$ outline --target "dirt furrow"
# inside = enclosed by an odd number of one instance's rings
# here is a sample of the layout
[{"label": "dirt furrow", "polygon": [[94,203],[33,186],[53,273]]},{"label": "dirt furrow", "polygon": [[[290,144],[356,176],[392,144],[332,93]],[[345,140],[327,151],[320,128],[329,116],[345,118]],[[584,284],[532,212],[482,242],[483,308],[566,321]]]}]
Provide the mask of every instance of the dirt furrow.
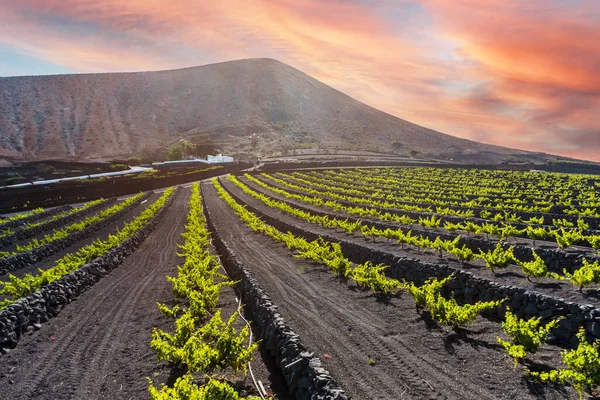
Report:
[{"label": "dirt furrow", "polygon": [[171,296],[170,287],[164,276],[174,273],[178,261],[176,244],[184,227],[189,190],[178,195],[165,217],[145,241],[137,252],[132,255],[118,268],[85,293],[75,302],[64,309],[58,317],[44,325],[34,334],[23,339],[18,348],[6,355],[7,362],[0,367],[0,376],[4,375],[5,379],[0,379],[0,388],[7,398],[18,399],[38,398],[43,399],[120,398],[145,397],[146,383],[145,379],[156,367],[149,345],[152,326],[163,327],[166,321],[161,316],[156,307],[156,301],[167,301]]},{"label": "dirt furrow", "polygon": [[[209,211],[224,240],[234,251],[280,308],[283,316],[309,349],[323,358],[325,366],[350,395],[358,399],[397,399],[401,398],[462,399],[535,399],[544,390],[523,380],[521,371],[515,370],[498,347],[496,340],[497,323],[481,319],[472,327],[483,332],[474,339],[452,336],[442,329],[431,329],[415,311],[413,300],[406,295],[392,298],[387,302],[378,301],[372,294],[342,283],[321,267],[302,260],[291,258],[289,251],[269,238],[255,233],[245,226],[224,201],[220,199],[211,185],[204,185],[203,189]],[[543,394],[548,399],[569,397],[565,394],[550,390]],[[489,362],[497,362],[499,366],[489,369]]]},{"label": "dirt furrow", "polygon": [[[411,393],[411,398],[439,398],[430,388],[424,389],[425,383],[411,372],[404,362],[376,344],[383,333],[386,323],[348,298],[338,296],[347,289],[333,281],[331,275],[321,267],[303,261],[291,259],[282,248],[268,239],[252,232],[242,224],[238,217],[229,210],[227,205],[218,198],[212,187],[203,186],[211,214],[215,214],[219,226],[227,227],[224,240],[230,245],[281,309],[284,316],[306,344],[323,357],[326,367],[335,366],[330,372],[348,391],[349,395],[362,399],[390,399]],[[380,365],[369,366],[369,358],[380,359]],[[348,379],[348,371],[352,371],[353,378]],[[329,290],[328,286],[334,286],[339,290]]]},{"label": "dirt furrow", "polygon": [[[93,356],[81,361],[78,365],[86,364],[95,374],[85,374],[81,380],[75,398],[87,398],[92,397],[97,398],[103,382],[97,380],[97,374],[104,376],[108,375],[111,360],[125,355],[115,355],[116,349],[115,343],[124,337],[125,329],[124,321],[130,321],[132,314],[137,312],[135,305],[143,303],[145,307],[156,306],[153,302],[148,303],[144,296],[148,294],[148,288],[153,284],[158,284],[157,280],[166,280],[165,276],[154,273],[158,266],[168,264],[168,257],[173,250],[177,248],[176,243],[181,240],[181,235],[186,213],[187,196],[180,195],[173,207],[178,207],[176,215],[171,217],[176,219],[173,229],[163,232],[161,246],[155,246],[158,253],[158,248],[162,247],[166,250],[153,255],[149,254],[137,262],[138,268],[132,268],[130,275],[122,280],[135,279],[141,279],[137,285],[126,292],[124,299],[120,302],[115,302],[111,310],[103,316],[102,325],[107,326],[101,333],[99,342],[94,347],[98,349]],[[141,269],[147,268],[146,277]],[[170,263],[171,271],[176,268]],[[154,256],[159,259],[153,261]]]}]

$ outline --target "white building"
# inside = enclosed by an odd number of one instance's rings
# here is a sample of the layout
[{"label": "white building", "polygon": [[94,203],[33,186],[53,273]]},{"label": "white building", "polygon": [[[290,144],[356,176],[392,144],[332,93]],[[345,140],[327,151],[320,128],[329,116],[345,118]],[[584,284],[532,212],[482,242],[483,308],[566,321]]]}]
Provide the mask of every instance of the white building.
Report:
[{"label": "white building", "polygon": [[225,163],[234,162],[233,157],[229,156],[224,156],[220,153],[215,156],[209,155],[207,157],[207,162],[210,163]]},{"label": "white building", "polygon": [[215,163],[229,163],[234,161],[233,157],[229,156],[225,156],[221,154],[214,155],[208,155],[206,159],[196,158],[192,156],[189,156],[189,159],[181,160],[170,161],[158,162],[153,162],[152,165],[170,164],[181,163],[191,163],[195,162],[208,164]]}]

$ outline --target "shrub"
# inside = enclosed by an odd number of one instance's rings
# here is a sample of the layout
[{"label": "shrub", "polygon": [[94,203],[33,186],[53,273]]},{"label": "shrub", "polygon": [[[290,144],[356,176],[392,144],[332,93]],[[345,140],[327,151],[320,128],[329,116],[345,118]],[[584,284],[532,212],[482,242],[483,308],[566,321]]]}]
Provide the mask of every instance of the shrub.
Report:
[{"label": "shrub", "polygon": [[517,260],[517,262],[522,268],[523,274],[524,272],[527,278],[531,283],[531,277],[541,278],[549,276],[556,279],[563,279],[558,274],[548,271],[546,264],[542,258],[533,250],[532,252],[533,254],[534,260],[529,262],[524,262]]},{"label": "shrub", "polygon": [[506,250],[502,247],[502,243],[500,240],[493,251],[484,252],[480,250],[480,257],[486,261],[486,265],[494,274],[496,268],[506,268],[511,262],[515,261],[515,257],[513,251],[514,247],[512,246]]},{"label": "shrub", "polygon": [[236,390],[226,382],[222,382],[213,378],[209,378],[206,383],[200,386],[193,383],[193,378],[190,374],[186,374],[182,377],[178,378],[172,389],[163,384],[160,390],[155,388],[151,379],[148,379],[149,385],[150,400],[205,400],[213,399],[234,400],[260,400],[260,397],[252,396],[245,398],[240,397]]},{"label": "shrub", "polygon": [[584,392],[589,392],[597,387],[600,383],[600,357],[598,351],[600,340],[596,340],[591,344],[586,341],[585,329],[581,327],[577,335],[579,340],[579,344],[577,348],[569,351],[567,349],[560,354],[567,368],[563,369],[557,369],[547,372],[529,372],[530,375],[544,382],[554,382],[563,384],[567,382],[571,384],[579,394],[581,399]]},{"label": "shrub", "polygon": [[110,164],[110,169],[113,171],[120,171],[129,169],[128,165],[126,164],[120,163]]},{"label": "shrub", "polygon": [[532,318],[528,320],[521,319],[509,311],[506,311],[506,319],[502,324],[505,333],[510,336],[512,343],[505,341],[497,337],[498,342],[502,345],[514,361],[515,366],[524,359],[527,353],[535,353],[545,341],[548,333],[565,317],[554,319],[544,326],[540,326],[541,318]]},{"label": "shrub", "polygon": [[579,285],[578,291],[582,292],[583,288],[593,283],[600,283],[600,265],[598,261],[591,263],[585,259],[584,259],[581,267],[573,272],[573,274],[569,273],[566,269],[563,269],[563,272],[567,279],[569,279],[573,285]]},{"label": "shrub", "polygon": [[449,282],[452,277],[452,275],[442,280],[432,279],[425,282],[422,286],[418,287],[412,283],[407,285],[408,290],[415,300],[417,309],[426,309],[431,315],[431,317],[442,324],[451,326],[455,329],[473,322],[482,311],[497,308],[504,300],[485,302],[479,302],[472,304],[459,305],[454,298],[446,299],[441,294],[441,290],[444,285]]},{"label": "shrub", "polygon": [[172,161],[181,160],[183,157],[183,152],[182,148],[178,145],[175,146],[171,147],[170,147],[168,151],[168,160]]}]

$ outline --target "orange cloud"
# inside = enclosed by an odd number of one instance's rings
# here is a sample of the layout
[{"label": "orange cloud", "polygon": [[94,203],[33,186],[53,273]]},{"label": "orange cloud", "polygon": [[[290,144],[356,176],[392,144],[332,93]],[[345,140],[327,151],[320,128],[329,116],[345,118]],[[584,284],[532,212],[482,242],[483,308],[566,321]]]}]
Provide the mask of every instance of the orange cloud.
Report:
[{"label": "orange cloud", "polygon": [[600,160],[600,122],[597,110],[600,103],[600,5],[594,0],[409,0],[363,2],[359,0],[222,0],[218,2],[191,0],[107,0],[100,2],[85,0],[22,0],[18,2],[0,0],[0,42],[8,43],[33,56],[83,72],[165,69],[250,57],[273,57],[292,65],[364,102],[408,120],[455,135],[496,144]]},{"label": "orange cloud", "polygon": [[[484,2],[473,0],[454,2],[432,0],[428,5],[444,32],[460,42],[460,52],[475,62],[468,74],[487,80],[486,96],[503,105],[503,114],[520,123],[514,135],[505,134],[506,138],[519,135],[522,141],[529,142],[528,149],[541,148],[551,152],[600,160],[598,153],[589,151],[590,147],[598,144],[600,125],[596,110],[600,100],[600,43],[596,38],[600,37],[600,5],[592,2],[551,2],[538,0],[529,2],[507,1]],[[485,109],[486,103],[478,102],[476,95],[471,103],[472,109]],[[504,127],[500,126],[490,131],[502,132]]]}]

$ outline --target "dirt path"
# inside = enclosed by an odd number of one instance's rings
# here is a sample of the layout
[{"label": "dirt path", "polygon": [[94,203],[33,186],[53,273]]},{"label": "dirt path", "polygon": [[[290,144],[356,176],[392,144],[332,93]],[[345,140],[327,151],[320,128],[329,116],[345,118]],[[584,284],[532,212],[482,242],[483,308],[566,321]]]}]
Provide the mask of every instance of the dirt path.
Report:
[{"label": "dirt path", "polygon": [[58,317],[43,325],[40,330],[22,340],[17,348],[0,360],[0,392],[3,398],[17,399],[125,399],[146,397],[147,383],[145,377],[160,372],[154,355],[149,348],[152,327],[164,328],[172,322],[162,317],[155,305],[158,300],[164,302],[172,300],[170,285],[164,276],[174,273],[178,261],[176,245],[184,228],[189,190],[184,190],[175,201],[161,222],[136,252],[129,257],[121,266],[106,277],[61,312]]},{"label": "dirt path", "polygon": [[[535,386],[523,379],[522,371],[514,368],[496,341],[500,324],[481,319],[466,333],[452,333],[426,322],[414,311],[414,301],[408,296],[395,297],[388,303],[378,302],[370,294],[345,285],[336,280],[331,273],[311,263],[292,258],[289,251],[269,238],[255,233],[245,226],[227,205],[220,199],[211,185],[202,185],[208,210],[224,240],[234,251],[280,308],[282,315],[308,348],[320,357],[332,375],[354,399],[489,399],[578,398],[570,388],[560,393],[550,389]],[[539,356],[547,360],[554,356],[542,351]]]},{"label": "dirt path", "polygon": [[[129,257],[122,265],[68,306],[54,319],[43,325],[39,331],[22,339],[18,347],[0,359],[0,399],[136,399],[147,398],[147,377],[151,377],[157,387],[172,378],[172,369],[165,363],[158,364],[155,353],[149,347],[152,329],[157,328],[172,331],[173,321],[166,318],[157,310],[156,301],[172,305],[174,300],[170,284],[165,277],[176,273],[176,266],[182,262],[177,255],[177,243],[181,243],[188,208],[189,184],[174,202],[164,218],[136,252]],[[268,360],[261,358],[267,354],[256,353],[252,366],[255,376],[270,391],[279,394],[281,399],[287,399],[286,389],[281,383],[282,379]],[[237,295],[233,289],[225,288],[221,294],[218,306],[226,317],[237,311]],[[246,394],[256,394],[249,377],[235,375],[237,388]]]}]

